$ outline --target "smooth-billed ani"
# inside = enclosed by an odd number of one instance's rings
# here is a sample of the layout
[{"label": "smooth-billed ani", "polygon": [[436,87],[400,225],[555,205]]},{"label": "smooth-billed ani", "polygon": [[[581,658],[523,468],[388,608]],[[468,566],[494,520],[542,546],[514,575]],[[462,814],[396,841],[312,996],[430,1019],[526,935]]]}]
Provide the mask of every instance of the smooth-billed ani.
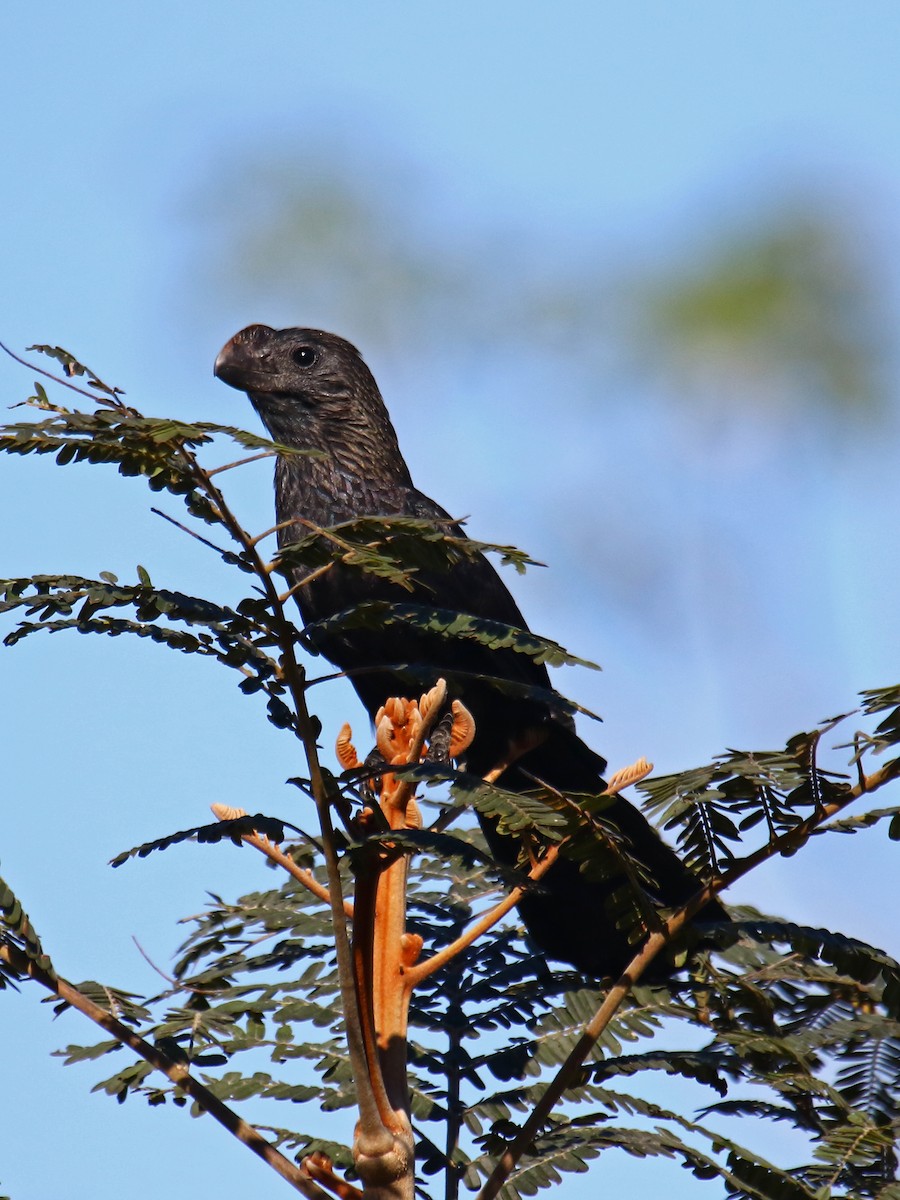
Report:
[{"label": "smooth-billed ani", "polygon": [[[232,337],[218,356],[214,373],[227,384],[246,392],[273,440],[285,446],[319,454],[277,457],[275,480],[279,546],[297,542],[309,529],[289,522],[304,520],[325,527],[363,516],[407,516],[443,523],[448,532],[464,536],[444,510],[414,487],[375,380],[355,348],[336,334],[301,328],[278,330],[254,324]],[[537,744],[500,775],[499,784],[514,791],[536,791],[536,779],[567,795],[597,794],[604,789],[605,761],[577,737],[571,717],[556,704],[546,667],[512,649],[491,649],[476,641],[441,637],[418,628],[387,621],[377,628],[311,632],[317,649],[346,673],[372,718],[388,696],[410,693],[410,679],[397,667],[406,663],[418,668],[418,684],[429,687],[441,675],[474,716],[477,732],[466,758],[466,768],[481,777],[509,758],[510,748],[532,734]],[[528,628],[511,595],[487,559],[480,555],[457,562],[448,572],[417,572],[412,594],[386,579],[335,563],[295,591],[303,621],[308,626],[370,600],[413,603],[494,620],[523,630]],[[623,878],[589,881],[572,860],[561,858],[518,906],[532,939],[551,957],[571,964],[588,976],[598,978],[619,973],[635,951],[604,906]],[[629,842],[632,855],[642,861],[655,885],[649,891],[662,905],[682,904],[700,884],[633,806],[618,797],[603,814]],[[506,865],[517,861],[518,840],[498,833],[493,821],[479,818],[493,854]],[[494,688],[485,678],[490,676],[544,691],[524,696]],[[705,920],[727,919],[715,901],[701,914]]]}]

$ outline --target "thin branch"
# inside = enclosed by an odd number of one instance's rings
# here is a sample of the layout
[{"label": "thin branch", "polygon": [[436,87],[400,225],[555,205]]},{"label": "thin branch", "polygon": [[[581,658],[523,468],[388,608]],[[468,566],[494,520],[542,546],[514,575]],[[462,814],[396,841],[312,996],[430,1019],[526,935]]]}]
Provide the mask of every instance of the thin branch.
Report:
[{"label": "thin branch", "polygon": [[286,592],[280,594],[279,599],[282,604],[287,602],[294,594],[317,578],[323,575],[333,567],[333,563],[329,562],[317,568],[292,585]]},{"label": "thin branch", "polygon": [[228,552],[223,549],[188,526],[174,518],[160,509],[151,506],[150,512],[160,517],[205,546],[215,551],[218,555],[223,556]]},{"label": "thin branch", "polygon": [[16,362],[59,385],[67,388],[89,399],[96,404],[100,398],[97,392],[92,392],[55,375],[51,372],[36,365],[13,352],[9,347],[0,341],[0,349]]},{"label": "thin branch", "polygon": [[[298,882],[324,903],[331,905],[331,896],[329,890],[317,881],[311,871],[300,867],[274,843],[269,839],[256,833],[241,834],[241,840],[257,849],[271,861],[284,869]],[[248,815],[246,810],[215,803],[210,806],[217,819],[225,821]],[[354,911],[353,904],[345,898],[344,910],[347,917],[352,920]]]},{"label": "thin branch", "polygon": [[207,475],[210,479],[223,472],[257,461],[275,456],[278,452],[275,450],[265,450],[253,455],[237,460],[228,463],[206,471]]},{"label": "thin branch", "polygon": [[278,523],[257,535],[250,537],[250,542],[253,547],[273,534],[279,532],[280,530],[293,524],[291,520]]},{"label": "thin branch", "polygon": [[0,959],[8,964],[17,974],[29,977],[90,1019],[157,1069],[245,1145],[309,1200],[329,1200],[328,1195],[307,1174],[288,1159],[193,1076],[183,1064],[174,1062],[170,1058],[95,1003],[64,979],[52,977],[14,945],[7,942],[0,944]]},{"label": "thin branch", "polygon": [[[466,931],[451,943],[425,961],[407,968],[405,972],[406,985],[412,989],[438,970],[495,925],[504,916],[516,906],[529,889],[524,884],[512,889],[504,899],[470,925]],[[531,868],[528,877],[529,881],[536,882],[542,878],[558,858],[562,844],[550,846],[541,861]]]},{"label": "thin branch", "polygon": [[449,828],[453,821],[465,811],[465,806],[453,802],[452,804],[446,805],[432,823],[427,827],[429,832],[434,833],[440,833]]},{"label": "thin branch", "polygon": [[[519,885],[511,890],[505,898],[475,921],[462,935],[424,962],[408,967],[405,973],[406,985],[410,991],[474,942],[479,937],[490,929],[520,902],[528,889],[526,885]],[[528,734],[510,746],[506,758],[484,776],[486,782],[493,783],[515,762],[543,739],[541,735]],[[529,882],[538,882],[556,861],[566,839],[559,843],[549,847],[541,860],[533,864],[528,875]],[[459,810],[454,808],[445,811],[431,826],[432,830],[447,826]],[[440,821],[452,814],[442,826]]]},{"label": "thin branch", "polygon": [[321,1151],[317,1151],[303,1160],[303,1166],[310,1176],[336,1195],[341,1200],[363,1200],[363,1192],[353,1185],[342,1179],[334,1172],[332,1160]]}]

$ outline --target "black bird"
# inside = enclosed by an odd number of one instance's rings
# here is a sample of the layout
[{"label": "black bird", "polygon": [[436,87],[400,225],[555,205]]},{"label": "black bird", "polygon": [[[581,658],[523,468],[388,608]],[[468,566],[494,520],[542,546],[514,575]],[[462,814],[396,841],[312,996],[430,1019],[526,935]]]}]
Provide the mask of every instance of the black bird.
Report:
[{"label": "black bird", "polygon": [[[444,523],[448,531],[463,536],[446,511],[414,487],[377,384],[355,347],[332,333],[300,328],[277,330],[255,324],[236,334],[219,353],[214,373],[227,384],[246,392],[273,440],[290,448],[319,451],[317,456],[278,456],[275,473],[276,516],[279,523],[303,519],[325,527],[363,516],[404,516]],[[539,743],[503,772],[498,782],[508,790],[535,792],[536,779],[565,794],[596,794],[604,790],[605,761],[576,736],[572,720],[558,704],[545,667],[513,649],[492,650],[477,642],[443,638],[411,626],[386,622],[378,628],[317,632],[316,647],[348,676],[371,717],[390,695],[409,693],[409,681],[390,664],[415,664],[426,687],[442,676],[475,717],[476,735],[467,755],[467,769],[481,777],[509,758],[511,747],[526,738]],[[530,935],[549,957],[565,961],[593,979],[618,974],[635,952],[603,906],[623,878],[588,881],[572,860],[561,858],[518,906]],[[389,581],[335,563],[295,593],[306,626],[368,601],[407,602],[468,614],[527,630],[518,606],[486,557],[461,560],[447,572],[419,572],[411,594]],[[699,889],[699,882],[633,806],[619,797],[604,814],[630,843],[630,853],[643,863],[655,884],[650,893],[663,905],[680,905]],[[518,839],[498,833],[492,820],[480,820],[494,857],[508,865],[517,861]],[[483,678],[492,676],[543,691],[524,696],[494,688]],[[280,547],[299,541],[307,529],[287,523],[278,532]],[[715,901],[701,913],[705,921],[728,919]]]}]

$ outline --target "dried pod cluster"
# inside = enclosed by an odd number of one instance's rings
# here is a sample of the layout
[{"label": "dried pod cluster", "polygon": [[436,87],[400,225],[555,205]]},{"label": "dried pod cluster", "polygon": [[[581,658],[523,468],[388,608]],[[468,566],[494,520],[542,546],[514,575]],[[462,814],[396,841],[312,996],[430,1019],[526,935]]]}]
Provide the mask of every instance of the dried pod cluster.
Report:
[{"label": "dried pod cluster", "polygon": [[[446,710],[452,717],[449,744],[449,758],[458,758],[469,748],[475,735],[475,724],[472,715],[460,701],[454,699],[448,709],[446,705],[446,682],[440,679],[435,686],[417,700],[400,697],[392,697],[377,711],[375,723],[376,746],[383,760],[391,766],[407,765],[421,761],[428,755],[430,734]],[[354,770],[363,766],[352,741],[352,730],[349,724],[344,724],[337,737],[335,750],[338,761],[344,770]],[[398,786],[393,774],[385,773],[377,782],[383,807],[390,792]]]}]

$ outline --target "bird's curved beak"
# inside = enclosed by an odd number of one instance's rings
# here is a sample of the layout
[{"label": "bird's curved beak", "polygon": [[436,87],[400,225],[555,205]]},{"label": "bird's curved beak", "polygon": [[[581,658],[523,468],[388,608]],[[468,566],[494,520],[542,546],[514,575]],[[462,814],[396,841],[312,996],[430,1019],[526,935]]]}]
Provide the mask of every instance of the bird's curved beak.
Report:
[{"label": "bird's curved beak", "polygon": [[225,382],[229,383],[229,368],[233,366],[234,358],[232,348],[234,343],[230,340],[220,351],[215,361],[214,370],[214,375]]},{"label": "bird's curved beak", "polygon": [[242,330],[229,340],[218,354],[214,367],[214,375],[230,386],[244,389],[252,378],[266,373],[266,346],[275,331],[264,325],[252,325]]}]

